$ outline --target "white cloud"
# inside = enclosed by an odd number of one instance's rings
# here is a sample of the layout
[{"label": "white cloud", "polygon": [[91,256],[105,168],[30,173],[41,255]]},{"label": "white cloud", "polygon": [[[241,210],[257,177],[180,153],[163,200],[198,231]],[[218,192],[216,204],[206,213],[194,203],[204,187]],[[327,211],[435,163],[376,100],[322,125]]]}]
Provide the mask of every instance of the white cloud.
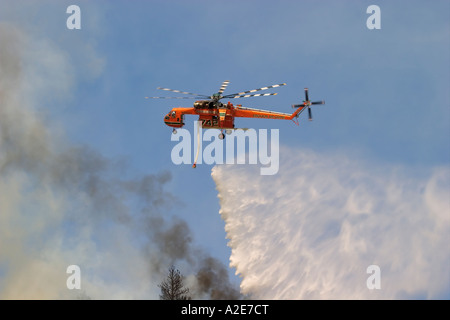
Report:
[{"label": "white cloud", "polygon": [[[212,175],[216,183],[229,244],[232,249],[230,263],[242,277],[241,289],[243,293],[259,299],[345,299],[437,298],[449,290],[450,260],[449,242],[450,226],[449,182],[450,174],[448,168],[427,169],[428,173],[417,173],[413,170],[374,163],[346,155],[319,153],[307,150],[282,148],[280,170],[276,176],[260,176],[257,168],[238,166],[217,166],[213,168]],[[368,265],[374,265],[381,267],[381,290],[369,290],[366,285]]]}]

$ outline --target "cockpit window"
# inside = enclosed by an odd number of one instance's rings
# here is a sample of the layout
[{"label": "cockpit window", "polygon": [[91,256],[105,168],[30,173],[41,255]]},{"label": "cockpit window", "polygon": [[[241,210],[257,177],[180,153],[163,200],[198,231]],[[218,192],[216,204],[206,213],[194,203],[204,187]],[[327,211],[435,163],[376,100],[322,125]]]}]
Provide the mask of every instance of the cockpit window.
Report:
[{"label": "cockpit window", "polygon": [[172,111],[171,115],[173,116],[171,117],[175,117],[176,113],[175,111]]}]

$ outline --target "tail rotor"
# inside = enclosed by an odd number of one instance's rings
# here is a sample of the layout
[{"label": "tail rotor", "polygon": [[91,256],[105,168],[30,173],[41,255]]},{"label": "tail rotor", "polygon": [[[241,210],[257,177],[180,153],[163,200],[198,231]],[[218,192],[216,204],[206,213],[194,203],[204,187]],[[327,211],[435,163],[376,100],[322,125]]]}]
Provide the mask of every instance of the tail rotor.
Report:
[{"label": "tail rotor", "polygon": [[308,120],[311,121],[312,121],[313,118],[312,117],[311,105],[316,105],[325,104],[325,101],[317,101],[311,102],[309,99],[308,88],[305,88],[305,99],[302,104],[300,104],[292,105],[293,108],[298,108],[303,106],[308,108]]}]

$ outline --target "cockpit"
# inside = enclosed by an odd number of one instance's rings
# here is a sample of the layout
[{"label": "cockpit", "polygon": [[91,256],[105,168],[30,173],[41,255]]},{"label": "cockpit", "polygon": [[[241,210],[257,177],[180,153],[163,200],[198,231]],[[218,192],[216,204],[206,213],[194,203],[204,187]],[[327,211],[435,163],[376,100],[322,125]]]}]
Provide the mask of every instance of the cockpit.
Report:
[{"label": "cockpit", "polygon": [[172,110],[164,117],[164,121],[166,125],[173,127],[182,127],[184,124],[183,119],[184,121],[184,116],[182,113]]}]

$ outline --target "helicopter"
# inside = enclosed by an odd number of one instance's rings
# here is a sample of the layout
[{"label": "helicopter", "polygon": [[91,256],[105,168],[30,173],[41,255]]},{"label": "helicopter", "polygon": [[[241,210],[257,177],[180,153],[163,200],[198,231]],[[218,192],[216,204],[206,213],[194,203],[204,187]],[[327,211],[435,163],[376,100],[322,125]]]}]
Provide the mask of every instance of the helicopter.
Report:
[{"label": "helicopter", "polygon": [[312,118],[311,106],[325,104],[325,101],[309,101],[308,88],[304,88],[305,98],[301,104],[293,104],[292,108],[296,109],[292,114],[273,111],[242,107],[242,105],[234,105],[230,102],[224,104],[219,100],[226,99],[233,99],[277,95],[277,93],[254,93],[268,89],[277,88],[286,85],[286,83],[272,85],[251,90],[230,94],[222,95],[230,82],[229,80],[224,80],[217,93],[210,95],[204,95],[166,88],[160,87],[156,89],[187,95],[183,97],[144,97],[147,99],[200,99],[194,102],[193,107],[181,108],[183,107],[172,108],[164,118],[164,123],[168,126],[173,128],[173,134],[177,133],[176,129],[181,128],[185,125],[184,120],[185,115],[198,115],[200,123],[204,129],[220,129],[219,139],[225,139],[224,130],[227,134],[231,134],[232,130],[236,130],[234,120],[239,117],[248,118],[273,119],[291,120],[298,125],[298,117],[306,108],[308,111],[308,115],[310,122]]}]

